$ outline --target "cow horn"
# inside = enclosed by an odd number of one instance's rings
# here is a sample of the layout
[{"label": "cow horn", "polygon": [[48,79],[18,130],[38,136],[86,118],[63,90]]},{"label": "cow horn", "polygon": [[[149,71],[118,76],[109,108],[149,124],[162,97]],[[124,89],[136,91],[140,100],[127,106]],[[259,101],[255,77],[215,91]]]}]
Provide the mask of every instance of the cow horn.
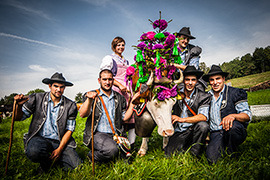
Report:
[{"label": "cow horn", "polygon": [[174,82],[175,84],[179,84],[183,82],[183,77],[184,79],[182,71],[179,65],[179,64],[172,63],[172,65],[174,65],[178,70],[179,68],[180,75],[179,79],[175,80]]},{"label": "cow horn", "polygon": [[154,74],[152,70],[151,73],[147,82],[146,83],[147,86],[151,86],[153,84],[154,78]]},{"label": "cow horn", "polygon": [[161,79],[157,79],[157,78],[156,76],[154,81],[156,84],[161,83],[170,83],[173,81],[171,80],[166,77],[162,77]]}]

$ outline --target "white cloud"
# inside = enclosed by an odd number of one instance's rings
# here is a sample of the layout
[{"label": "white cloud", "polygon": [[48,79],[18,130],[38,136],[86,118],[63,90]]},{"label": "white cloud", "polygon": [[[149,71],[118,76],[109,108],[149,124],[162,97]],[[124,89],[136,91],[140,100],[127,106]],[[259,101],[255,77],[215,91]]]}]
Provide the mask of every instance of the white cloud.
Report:
[{"label": "white cloud", "polygon": [[26,41],[32,43],[43,45],[50,47],[58,48],[62,48],[62,47],[52,44],[40,41],[30,39],[23,37],[22,37],[15,35],[5,33],[1,32],[0,31],[0,36],[5,37],[11,38],[14,39],[18,39],[24,41]]},{"label": "white cloud", "polygon": [[48,20],[52,20],[52,19],[49,15],[44,12],[40,10],[36,10],[18,1],[15,1],[11,0],[9,1],[8,1],[10,6],[14,7],[22,11],[22,12],[37,16],[41,17]]},{"label": "white cloud", "polygon": [[48,72],[54,70],[51,68],[47,69],[47,68],[42,67],[39,65],[29,65],[28,67],[32,70],[39,72]]}]

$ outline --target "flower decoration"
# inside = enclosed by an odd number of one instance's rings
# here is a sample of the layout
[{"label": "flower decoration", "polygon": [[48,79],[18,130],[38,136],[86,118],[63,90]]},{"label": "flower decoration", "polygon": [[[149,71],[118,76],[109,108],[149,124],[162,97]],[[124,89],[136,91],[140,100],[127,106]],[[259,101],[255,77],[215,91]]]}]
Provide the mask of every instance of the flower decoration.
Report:
[{"label": "flower decoration", "polygon": [[[176,64],[181,64],[182,61],[177,48],[178,40],[172,33],[165,31],[171,21],[167,21],[161,18],[161,13],[159,18],[153,22],[149,20],[153,27],[154,31],[149,31],[144,33],[140,36],[138,45],[134,46],[137,52],[134,58],[136,66],[133,73],[133,68],[131,74],[131,69],[127,70],[127,80],[131,80],[134,73],[138,73],[139,79],[137,82],[135,91],[137,90],[141,83],[145,83],[148,79],[150,73],[153,71],[158,79],[165,77],[171,80],[175,77],[177,77],[176,73],[178,73],[173,63]],[[157,88],[152,87],[152,91],[157,99],[160,101],[162,101],[168,98],[177,96],[178,89],[176,85],[172,82],[171,84],[162,84]]]},{"label": "flower decoration", "polygon": [[154,30],[155,29],[158,27],[160,30],[161,31],[162,31],[167,28],[168,24],[166,20],[162,19],[154,21],[153,26]]}]

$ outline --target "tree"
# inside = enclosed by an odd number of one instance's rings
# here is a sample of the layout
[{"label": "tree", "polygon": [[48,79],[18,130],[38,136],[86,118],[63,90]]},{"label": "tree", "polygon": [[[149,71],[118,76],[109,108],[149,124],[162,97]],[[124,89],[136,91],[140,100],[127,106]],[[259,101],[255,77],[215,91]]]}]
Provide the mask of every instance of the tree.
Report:
[{"label": "tree", "polygon": [[16,94],[18,93],[13,93],[8,96],[4,96],[6,97],[2,98],[0,102],[1,102],[1,105],[12,105],[14,100],[14,96],[18,95]]},{"label": "tree", "polygon": [[29,95],[35,93],[46,92],[42,89],[36,88],[38,89],[32,90],[31,90],[25,95]]},{"label": "tree", "polygon": [[76,94],[75,101],[77,103],[82,103],[83,102],[82,93],[80,92]]},{"label": "tree", "polygon": [[199,66],[202,71],[206,74],[210,71],[210,68],[208,67],[207,66],[204,62],[200,62]]}]

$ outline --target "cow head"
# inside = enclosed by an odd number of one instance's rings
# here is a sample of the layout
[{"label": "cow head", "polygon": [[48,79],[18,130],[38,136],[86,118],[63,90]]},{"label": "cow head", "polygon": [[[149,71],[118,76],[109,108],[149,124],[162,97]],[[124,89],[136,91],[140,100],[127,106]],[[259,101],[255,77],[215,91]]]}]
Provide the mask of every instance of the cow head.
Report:
[{"label": "cow head", "polygon": [[173,106],[176,102],[176,96],[167,98],[162,101],[161,101],[154,95],[153,90],[161,86],[159,85],[161,84],[168,83],[172,83],[176,86],[183,81],[183,75],[181,69],[180,72],[180,78],[174,81],[165,77],[158,79],[155,77],[153,72],[151,72],[150,76],[146,84],[142,84],[140,88],[140,96],[131,103],[138,104],[139,104],[143,102],[147,102],[146,105],[147,109],[151,115],[153,119],[158,126],[158,132],[161,136],[165,136],[165,137],[173,135],[174,131],[171,121],[172,108]]}]

